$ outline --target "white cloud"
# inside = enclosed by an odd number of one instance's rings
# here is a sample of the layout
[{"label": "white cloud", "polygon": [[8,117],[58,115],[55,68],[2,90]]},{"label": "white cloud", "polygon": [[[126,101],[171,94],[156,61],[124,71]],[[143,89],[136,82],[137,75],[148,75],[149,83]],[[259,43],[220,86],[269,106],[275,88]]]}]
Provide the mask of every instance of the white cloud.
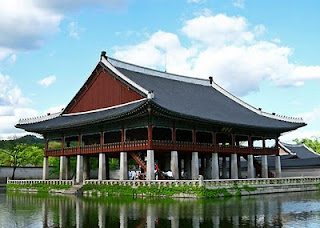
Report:
[{"label": "white cloud", "polygon": [[36,116],[38,115],[38,112],[32,109],[24,107],[31,101],[24,97],[20,89],[15,85],[13,83],[10,76],[0,74],[0,138],[5,138],[9,136],[24,134],[19,130],[13,127],[17,124],[20,118],[26,118]]},{"label": "white cloud", "polygon": [[[29,1],[21,0],[11,0],[9,1],[0,1],[0,34],[6,34],[0,36],[0,61],[9,56],[18,52],[35,49],[42,47],[45,41],[60,30],[60,23],[68,12],[88,6],[93,7],[102,7],[114,9],[123,7],[127,5],[129,0],[81,0],[77,1],[71,0],[27,0]],[[79,31],[73,30],[73,35],[79,34]]]},{"label": "white cloud", "polygon": [[244,9],[245,7],[245,1],[243,0],[234,0],[233,2],[233,6],[237,7],[238,8]]},{"label": "white cloud", "polygon": [[84,31],[84,28],[81,28],[78,24],[77,22],[70,22],[68,26],[69,36],[73,38],[78,39],[80,38],[80,33]]},{"label": "white cloud", "polygon": [[188,3],[202,3],[206,2],[206,0],[187,0]]},{"label": "white cloud", "polygon": [[37,83],[45,87],[47,87],[54,83],[56,81],[56,77],[55,75],[51,75],[51,76],[46,77],[38,81]]},{"label": "white cloud", "polygon": [[156,68],[163,70],[166,58],[166,68],[168,72],[207,78],[211,75],[217,83],[236,95],[241,96],[259,90],[260,81],[266,80],[270,81],[277,86],[302,86],[306,80],[320,80],[320,66],[305,66],[292,63],[288,59],[293,55],[293,50],[289,47],[284,46],[279,43],[267,41],[260,38],[266,31],[265,25],[250,26],[245,17],[232,17],[222,14],[213,15],[211,12],[206,11],[192,19],[186,20],[181,30],[189,45],[182,45],[181,39],[177,34],[159,31],[151,35],[144,41],[135,45],[130,45],[113,48],[115,57],[133,63]]},{"label": "white cloud", "polygon": [[248,25],[247,20],[243,17],[229,17],[224,14],[219,14],[215,15],[202,15],[193,19],[186,21],[181,31],[190,38],[194,40],[200,41],[206,45],[213,46],[222,46],[228,44],[241,44],[245,42],[250,42],[254,40],[255,34],[248,30]]}]

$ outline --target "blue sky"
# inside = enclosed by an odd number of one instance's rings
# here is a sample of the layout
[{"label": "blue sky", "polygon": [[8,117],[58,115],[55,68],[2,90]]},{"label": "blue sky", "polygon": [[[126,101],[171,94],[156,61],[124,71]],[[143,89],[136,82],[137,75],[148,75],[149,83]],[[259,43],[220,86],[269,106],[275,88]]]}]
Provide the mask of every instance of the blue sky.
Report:
[{"label": "blue sky", "polygon": [[282,140],[289,141],[294,138],[320,136],[320,56],[319,1],[313,0],[302,1],[296,0],[284,1],[268,0],[128,0],[53,0],[11,0],[0,2],[0,81],[0,138],[6,138],[25,133],[13,127],[19,118],[29,117],[57,111],[67,104],[90,74],[97,63],[101,51],[105,50],[109,56],[130,62],[175,73],[205,78],[211,75],[217,83],[250,104],[263,110],[289,116],[303,117],[309,126],[285,135]]}]

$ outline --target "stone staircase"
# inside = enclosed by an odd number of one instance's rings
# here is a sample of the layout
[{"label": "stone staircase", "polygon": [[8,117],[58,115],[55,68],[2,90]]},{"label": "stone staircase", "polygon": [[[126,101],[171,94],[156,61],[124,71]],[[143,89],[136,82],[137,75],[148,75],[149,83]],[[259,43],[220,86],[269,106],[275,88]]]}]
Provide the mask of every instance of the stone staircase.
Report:
[{"label": "stone staircase", "polygon": [[73,195],[82,194],[82,192],[83,184],[81,184],[75,185],[77,184],[73,185],[70,189],[64,190],[63,194],[64,193],[65,194],[69,194]]}]

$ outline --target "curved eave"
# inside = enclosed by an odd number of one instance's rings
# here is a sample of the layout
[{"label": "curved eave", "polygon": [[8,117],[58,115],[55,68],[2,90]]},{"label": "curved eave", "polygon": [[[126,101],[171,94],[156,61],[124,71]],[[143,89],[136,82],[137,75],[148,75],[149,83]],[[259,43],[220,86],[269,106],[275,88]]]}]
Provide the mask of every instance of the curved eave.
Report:
[{"label": "curved eave", "polygon": [[[50,120],[37,123],[29,124],[18,124],[14,127],[26,130],[24,131],[39,133],[41,134],[49,132],[58,131],[63,131],[69,129],[77,129],[85,127],[91,125],[103,124],[104,122],[111,121],[116,121],[125,118],[129,118],[129,117],[142,114],[146,112],[146,106],[148,102],[146,99],[135,104],[130,104],[134,106],[130,109],[113,115],[103,115],[97,118],[88,118],[91,116],[98,115],[100,112],[95,112],[86,114],[74,115],[63,115]],[[86,115],[86,121],[81,121],[81,115]],[[69,119],[69,123],[62,124],[58,122],[67,121],[65,120]],[[74,117],[74,120],[70,119]]]},{"label": "curved eave", "polygon": [[[155,102],[152,102],[153,107],[159,108],[158,109],[162,112],[167,114],[167,115],[191,121],[199,121],[204,123],[220,125],[225,126],[229,126],[235,128],[239,128],[254,129],[264,131],[276,131],[277,133],[281,133],[291,131],[307,125],[306,123],[294,123],[288,122],[293,126],[285,128],[267,127],[258,126],[245,124],[237,123],[233,123],[203,118],[196,116],[188,115],[176,112],[168,109],[160,105]],[[281,121],[279,120],[273,120],[276,121]],[[267,118],[269,117],[264,117]]]}]

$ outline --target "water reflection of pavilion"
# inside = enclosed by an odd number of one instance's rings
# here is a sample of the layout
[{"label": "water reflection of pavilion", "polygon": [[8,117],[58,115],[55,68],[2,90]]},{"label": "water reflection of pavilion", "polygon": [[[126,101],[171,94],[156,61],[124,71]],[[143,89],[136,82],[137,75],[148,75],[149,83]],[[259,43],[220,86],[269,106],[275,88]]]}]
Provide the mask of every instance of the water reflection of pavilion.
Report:
[{"label": "water reflection of pavilion", "polygon": [[[18,214],[26,211],[25,205],[29,205],[30,216],[26,215],[23,221],[17,221],[18,226],[28,227],[33,226],[39,227],[41,222],[43,227],[119,227],[123,228],[130,227],[148,227],[153,228],[160,227],[170,227],[174,228],[181,227],[226,227],[230,226],[237,227],[241,226],[250,227],[268,227],[281,226],[282,216],[286,216],[290,219],[290,214],[286,215],[282,214],[283,208],[283,204],[292,201],[292,195],[286,198],[285,194],[275,196],[267,195],[240,199],[235,197],[226,199],[212,200],[194,200],[188,199],[172,200],[165,200],[113,198],[100,198],[99,200],[91,198],[81,198],[69,196],[60,196],[40,197],[33,195],[7,195],[7,205],[11,205],[9,211]],[[38,214],[40,218],[31,217]],[[298,195],[304,193],[292,193]]]}]

